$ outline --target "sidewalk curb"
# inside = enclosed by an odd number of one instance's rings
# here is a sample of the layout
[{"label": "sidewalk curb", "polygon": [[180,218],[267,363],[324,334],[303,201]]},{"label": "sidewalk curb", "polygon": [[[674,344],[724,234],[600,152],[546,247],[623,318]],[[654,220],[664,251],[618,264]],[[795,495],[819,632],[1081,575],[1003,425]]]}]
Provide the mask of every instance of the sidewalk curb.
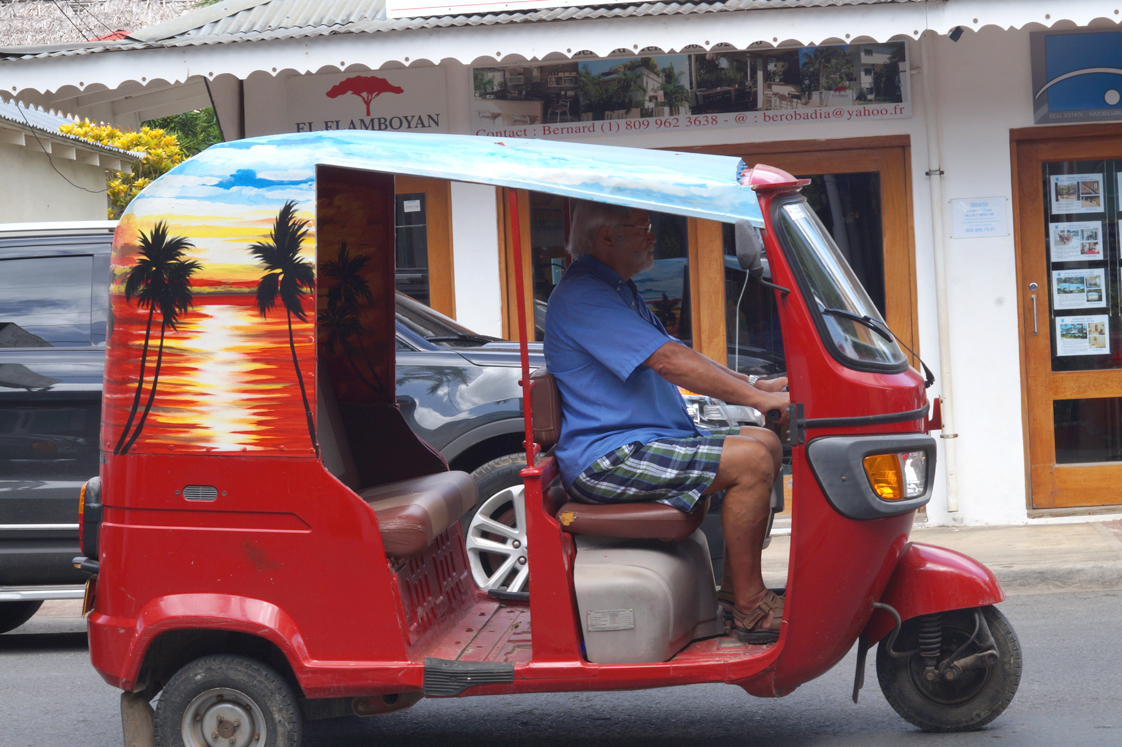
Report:
[{"label": "sidewalk curb", "polygon": [[1054,592],[1122,590],[1122,562],[1105,564],[1087,564],[1069,565],[1064,567],[1054,566],[1046,568],[1003,568],[990,566],[1006,594],[1019,593],[1050,593]]}]

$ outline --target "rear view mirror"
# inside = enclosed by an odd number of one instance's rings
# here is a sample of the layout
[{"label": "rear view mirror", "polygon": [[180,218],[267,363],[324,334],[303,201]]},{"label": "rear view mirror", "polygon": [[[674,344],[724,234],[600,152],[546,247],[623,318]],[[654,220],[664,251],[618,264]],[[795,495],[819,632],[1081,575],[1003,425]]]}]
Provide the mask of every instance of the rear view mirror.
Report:
[{"label": "rear view mirror", "polygon": [[746,220],[736,222],[734,230],[736,255],[741,268],[748,272],[751,277],[758,279],[764,276],[763,256],[764,252],[763,242],[759,230]]}]

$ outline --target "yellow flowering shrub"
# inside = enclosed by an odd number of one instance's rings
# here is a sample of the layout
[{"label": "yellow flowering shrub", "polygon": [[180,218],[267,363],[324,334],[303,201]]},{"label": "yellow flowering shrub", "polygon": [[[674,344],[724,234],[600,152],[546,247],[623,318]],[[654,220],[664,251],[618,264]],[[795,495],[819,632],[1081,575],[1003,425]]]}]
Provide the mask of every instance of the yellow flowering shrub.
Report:
[{"label": "yellow flowering shrub", "polygon": [[166,133],[163,129],[151,129],[145,126],[138,132],[124,131],[108,125],[100,125],[87,120],[78,123],[63,125],[59,128],[61,132],[93,142],[126,150],[145,153],[145,158],[132,166],[132,173],[118,172],[107,181],[107,190],[110,202],[108,213],[110,219],[117,219],[135,196],[155,179],[184,160],[185,156],[175,135]]}]

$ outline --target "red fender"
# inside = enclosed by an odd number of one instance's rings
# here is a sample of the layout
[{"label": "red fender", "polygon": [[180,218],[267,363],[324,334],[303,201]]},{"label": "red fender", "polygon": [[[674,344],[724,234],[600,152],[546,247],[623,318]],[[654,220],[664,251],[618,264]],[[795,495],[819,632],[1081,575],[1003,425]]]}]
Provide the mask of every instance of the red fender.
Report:
[{"label": "red fender", "polygon": [[[278,646],[298,673],[309,661],[299,629],[287,613],[274,605],[263,601],[221,594],[180,594],[159,597],[146,604],[135,620],[125,620],[94,612],[89,616],[88,627],[92,661],[108,683],[127,691],[134,686],[144,657],[151,642],[163,632],[186,628],[246,632],[266,639]],[[127,637],[121,635],[121,630],[128,630],[131,635]],[[120,670],[111,669],[115,664]]]},{"label": "red fender", "polygon": [[[906,547],[880,600],[895,609],[903,620],[931,613],[996,604],[1004,600],[1005,595],[997,579],[987,567],[962,553],[936,546],[912,542]],[[862,633],[872,646],[893,629],[895,620],[885,611],[876,609]]]}]

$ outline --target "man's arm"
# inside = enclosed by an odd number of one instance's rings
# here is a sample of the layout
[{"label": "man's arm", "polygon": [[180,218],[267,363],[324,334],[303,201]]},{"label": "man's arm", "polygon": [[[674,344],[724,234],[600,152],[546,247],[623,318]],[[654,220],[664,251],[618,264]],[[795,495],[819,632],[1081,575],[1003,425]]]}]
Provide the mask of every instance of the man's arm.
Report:
[{"label": "man's arm", "polygon": [[672,383],[696,393],[717,398],[732,404],[748,405],[766,414],[769,410],[778,410],[781,414],[780,423],[786,423],[789,393],[766,391],[747,382],[747,377],[736,373],[701,354],[679,343],[671,341],[664,344],[645,360],[644,364]]},{"label": "man's arm", "polygon": [[709,359],[714,365],[731,375],[752,385],[757,389],[767,392],[780,392],[788,383],[787,376],[770,379],[757,378],[753,383],[748,375],[738,372],[723,365],[716,361]]}]

